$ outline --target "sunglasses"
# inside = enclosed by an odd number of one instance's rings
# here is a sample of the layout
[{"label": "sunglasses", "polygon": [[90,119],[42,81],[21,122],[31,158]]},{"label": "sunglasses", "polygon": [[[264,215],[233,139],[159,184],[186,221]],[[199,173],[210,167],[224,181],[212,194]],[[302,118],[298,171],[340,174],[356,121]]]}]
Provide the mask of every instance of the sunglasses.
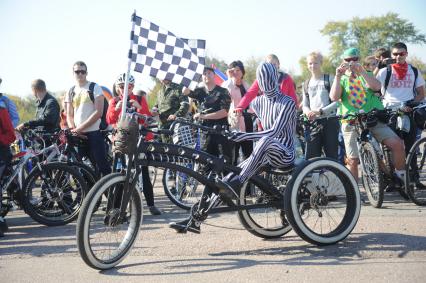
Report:
[{"label": "sunglasses", "polygon": [[344,61],[347,62],[353,62],[358,61],[359,58],[357,57],[353,57],[349,58],[345,58]]},{"label": "sunglasses", "polygon": [[85,70],[75,70],[74,73],[80,75],[84,75],[88,72]]},{"label": "sunglasses", "polygon": [[396,57],[397,56],[405,56],[406,54],[406,52],[395,52],[397,53],[392,53],[392,55]]}]

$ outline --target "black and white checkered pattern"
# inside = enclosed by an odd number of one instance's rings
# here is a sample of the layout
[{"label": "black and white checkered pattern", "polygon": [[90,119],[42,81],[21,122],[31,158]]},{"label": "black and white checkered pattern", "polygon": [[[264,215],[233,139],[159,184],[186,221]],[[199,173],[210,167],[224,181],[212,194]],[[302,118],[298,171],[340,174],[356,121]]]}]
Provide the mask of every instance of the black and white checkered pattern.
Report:
[{"label": "black and white checkered pattern", "polygon": [[131,68],[135,71],[155,77],[161,80],[168,80],[178,84],[181,84],[193,90],[198,83],[202,75],[205,63],[205,40],[181,39],[170,32],[146,20],[134,15],[133,20],[135,24],[134,30],[131,36],[132,42],[132,48],[129,53],[132,64]]}]

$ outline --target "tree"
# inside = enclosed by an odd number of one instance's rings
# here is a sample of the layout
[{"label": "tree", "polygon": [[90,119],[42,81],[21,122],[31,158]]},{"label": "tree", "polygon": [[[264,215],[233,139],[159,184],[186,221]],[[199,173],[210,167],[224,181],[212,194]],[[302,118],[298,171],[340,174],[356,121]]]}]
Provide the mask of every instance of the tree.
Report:
[{"label": "tree", "polygon": [[251,57],[246,61],[244,63],[245,73],[244,80],[250,85],[255,81],[256,77],[256,72],[257,68],[262,61],[262,58],[258,57]]},{"label": "tree", "polygon": [[420,34],[413,24],[404,19],[401,19],[397,13],[387,13],[386,15],[377,17],[375,16],[364,18],[355,17],[348,21],[336,21],[328,22],[321,31],[322,34],[330,37],[330,42],[331,46],[330,53],[331,62],[336,65],[340,61],[340,57],[344,50],[350,47],[358,47],[363,57],[370,55],[378,48],[383,47],[390,47],[393,43],[401,41],[405,43],[420,44],[426,43],[426,38],[424,34]]},{"label": "tree", "polygon": [[421,60],[420,58],[414,56],[407,58],[408,63],[413,65],[413,66],[417,68],[422,75],[425,80],[426,80],[426,63]]}]

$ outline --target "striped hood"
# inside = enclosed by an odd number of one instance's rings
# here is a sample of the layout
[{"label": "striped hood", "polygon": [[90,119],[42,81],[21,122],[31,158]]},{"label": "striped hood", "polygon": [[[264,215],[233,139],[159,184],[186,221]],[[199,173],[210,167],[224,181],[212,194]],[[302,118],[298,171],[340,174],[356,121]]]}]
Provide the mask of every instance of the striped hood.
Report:
[{"label": "striped hood", "polygon": [[273,99],[279,95],[280,95],[280,93],[278,81],[278,76],[279,78],[278,72],[274,65],[273,64],[264,62],[259,65],[256,72],[256,77],[260,89],[268,99]]}]

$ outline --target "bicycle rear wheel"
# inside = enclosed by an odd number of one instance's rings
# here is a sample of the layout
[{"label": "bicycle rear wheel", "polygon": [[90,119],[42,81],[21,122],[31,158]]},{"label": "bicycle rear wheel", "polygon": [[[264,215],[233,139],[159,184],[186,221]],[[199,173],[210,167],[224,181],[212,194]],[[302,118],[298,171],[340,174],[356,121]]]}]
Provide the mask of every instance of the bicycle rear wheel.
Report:
[{"label": "bicycle rear wheel", "polygon": [[99,180],[91,190],[84,201],[77,223],[77,246],[80,254],[85,263],[93,268],[101,270],[109,269],[115,266],[123,260],[131,250],[137,238],[142,220],[142,203],[139,191],[135,188],[135,184],[130,184],[132,187],[130,202],[126,208],[126,215],[125,219],[119,218],[120,210],[119,205],[123,192],[125,176],[120,173],[112,173]]},{"label": "bicycle rear wheel", "polygon": [[410,165],[413,160],[416,160],[417,167],[415,172],[412,171],[408,174],[406,174],[407,193],[410,199],[417,205],[422,206],[426,206],[426,168],[425,164],[426,160],[426,138],[422,138],[415,143],[411,149],[409,155],[408,155],[406,164],[407,172],[409,171]]},{"label": "bicycle rear wheel", "polygon": [[360,154],[361,161],[363,165],[362,172],[362,181],[367,194],[367,196],[371,205],[376,208],[381,208],[384,198],[384,192],[385,184],[383,175],[381,172],[377,155],[373,147],[370,143],[363,143],[361,147]]},{"label": "bicycle rear wheel", "polygon": [[304,240],[317,245],[328,245],[336,243],[346,238],[351,232],[355,226],[358,220],[361,208],[360,195],[355,180],[349,171],[342,165],[332,160],[324,158],[318,158],[309,161],[301,166],[293,173],[285,191],[285,195],[284,199],[286,216],[295,232]]}]

